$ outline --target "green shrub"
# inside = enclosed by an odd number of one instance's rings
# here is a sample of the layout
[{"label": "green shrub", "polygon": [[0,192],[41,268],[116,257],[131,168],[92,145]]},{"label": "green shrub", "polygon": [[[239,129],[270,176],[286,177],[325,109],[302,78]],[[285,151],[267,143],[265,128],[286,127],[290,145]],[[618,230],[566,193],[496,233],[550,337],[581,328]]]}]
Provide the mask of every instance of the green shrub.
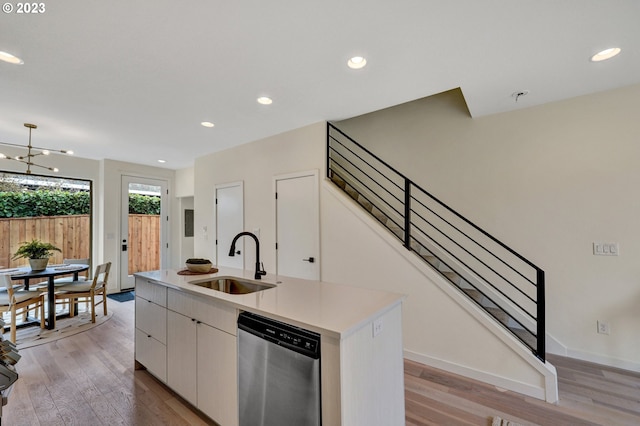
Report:
[{"label": "green shrub", "polygon": [[160,215],[160,198],[155,196],[151,196],[136,194],[129,194],[129,214],[137,214]]},{"label": "green shrub", "polygon": [[[38,217],[43,216],[85,215],[90,213],[91,205],[90,192],[71,192],[59,190],[37,190],[35,191],[9,192],[0,192],[0,218]],[[143,214],[156,215],[160,214],[160,198],[158,197],[135,194],[129,194],[129,214]]]}]

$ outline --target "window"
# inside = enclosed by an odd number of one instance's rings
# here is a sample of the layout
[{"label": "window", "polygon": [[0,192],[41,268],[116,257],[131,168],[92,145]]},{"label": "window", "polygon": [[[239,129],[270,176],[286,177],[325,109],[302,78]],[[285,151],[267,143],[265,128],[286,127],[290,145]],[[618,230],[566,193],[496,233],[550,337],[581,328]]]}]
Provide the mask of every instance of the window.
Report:
[{"label": "window", "polygon": [[0,172],[0,266],[5,268],[22,266],[28,263],[26,259],[12,260],[13,255],[22,242],[38,239],[52,244],[61,249],[61,253],[55,252],[50,263],[62,263],[63,259],[90,258],[92,243],[91,225],[92,221],[92,182],[87,180]]}]

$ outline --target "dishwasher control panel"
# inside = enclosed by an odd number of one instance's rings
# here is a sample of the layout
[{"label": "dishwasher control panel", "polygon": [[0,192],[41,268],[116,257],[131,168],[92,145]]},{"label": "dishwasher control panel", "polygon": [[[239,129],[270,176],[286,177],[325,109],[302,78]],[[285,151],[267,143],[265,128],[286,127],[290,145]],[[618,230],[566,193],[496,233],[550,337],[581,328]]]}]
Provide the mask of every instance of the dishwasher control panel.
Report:
[{"label": "dishwasher control panel", "polygon": [[278,321],[247,312],[244,312],[239,315],[238,322],[238,328],[246,331],[271,342],[275,344],[283,346],[302,354],[316,359],[320,357],[320,335],[316,333]]}]

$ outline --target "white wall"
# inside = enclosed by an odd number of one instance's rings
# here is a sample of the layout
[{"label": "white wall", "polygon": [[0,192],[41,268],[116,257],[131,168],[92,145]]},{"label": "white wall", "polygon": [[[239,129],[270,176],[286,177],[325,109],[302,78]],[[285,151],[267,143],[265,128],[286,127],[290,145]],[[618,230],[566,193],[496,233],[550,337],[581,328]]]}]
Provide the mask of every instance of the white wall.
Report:
[{"label": "white wall", "polygon": [[[549,346],[553,351],[575,357],[640,371],[640,262],[640,196],[638,190],[640,183],[640,127],[639,112],[640,84],[626,88],[522,110],[475,119],[470,118],[460,92],[456,90],[341,122],[339,127],[445,202],[541,267],[546,272],[547,330],[560,344]],[[615,257],[593,256],[592,242],[619,242],[621,255]],[[609,322],[611,335],[597,334],[597,320]]]},{"label": "white wall", "polygon": [[192,166],[191,168],[181,169],[175,171],[175,197],[193,197],[194,193],[194,174],[195,170]]},{"label": "white wall", "polygon": [[[274,272],[276,264],[275,243],[275,203],[273,181],[274,175],[322,168],[324,161],[324,145],[325,123],[318,123],[285,133],[196,159],[195,166],[195,256],[215,260],[215,237],[214,206],[215,184],[244,181],[244,200],[245,230],[260,229],[261,259],[267,272]],[[246,241],[245,246],[245,265],[251,269],[255,263],[255,249],[252,241]],[[204,227],[208,230],[205,236]]]},{"label": "white wall", "polygon": [[173,263],[172,267],[178,269],[184,266],[187,259],[194,257],[194,236],[189,237],[185,236],[185,210],[193,210],[194,206],[194,201],[193,197],[182,197],[176,199],[179,206],[179,220],[174,222],[177,226],[180,235],[178,240],[180,244],[177,251],[175,251],[172,261]]},{"label": "white wall", "polygon": [[[323,280],[382,289],[409,295],[403,310],[404,348],[423,361],[432,361],[442,368],[454,367],[457,372],[466,372],[509,388],[544,398],[544,379],[539,371],[523,360],[452,301],[450,296],[438,288],[420,273],[398,252],[366,226],[325,189],[321,193],[321,272]],[[275,208],[273,176],[296,171],[319,169],[324,176],[326,133],[325,122],[312,125],[197,159],[195,165],[195,213],[196,217],[195,256],[213,258],[215,251],[214,243],[215,239],[213,217],[215,184],[244,180],[245,200],[245,226],[247,230],[261,228],[261,256],[267,271],[275,271]],[[249,269],[254,264],[252,242],[245,251],[249,256],[245,263]],[[207,227],[206,237],[202,227]]]}]

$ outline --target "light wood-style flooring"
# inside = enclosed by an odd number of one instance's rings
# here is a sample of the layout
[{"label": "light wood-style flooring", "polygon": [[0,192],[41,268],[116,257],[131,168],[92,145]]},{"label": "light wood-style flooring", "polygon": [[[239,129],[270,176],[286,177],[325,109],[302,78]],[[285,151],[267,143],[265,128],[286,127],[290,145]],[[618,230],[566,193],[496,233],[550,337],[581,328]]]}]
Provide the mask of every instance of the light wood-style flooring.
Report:
[{"label": "light wood-style flooring", "polygon": [[[44,425],[209,425],[213,423],[198,415],[190,406],[144,371],[134,371],[133,352],[133,332],[134,302],[119,303],[109,299],[109,309],[114,312],[113,319],[86,332],[43,345],[21,351],[22,358],[18,365],[20,377],[9,397],[9,404],[2,409],[2,426]],[[406,424],[410,426],[427,425],[490,425],[494,416],[525,425],[640,425],[640,374],[553,356],[549,358],[558,370],[559,376],[560,404],[553,405],[409,361],[405,361]]]}]

